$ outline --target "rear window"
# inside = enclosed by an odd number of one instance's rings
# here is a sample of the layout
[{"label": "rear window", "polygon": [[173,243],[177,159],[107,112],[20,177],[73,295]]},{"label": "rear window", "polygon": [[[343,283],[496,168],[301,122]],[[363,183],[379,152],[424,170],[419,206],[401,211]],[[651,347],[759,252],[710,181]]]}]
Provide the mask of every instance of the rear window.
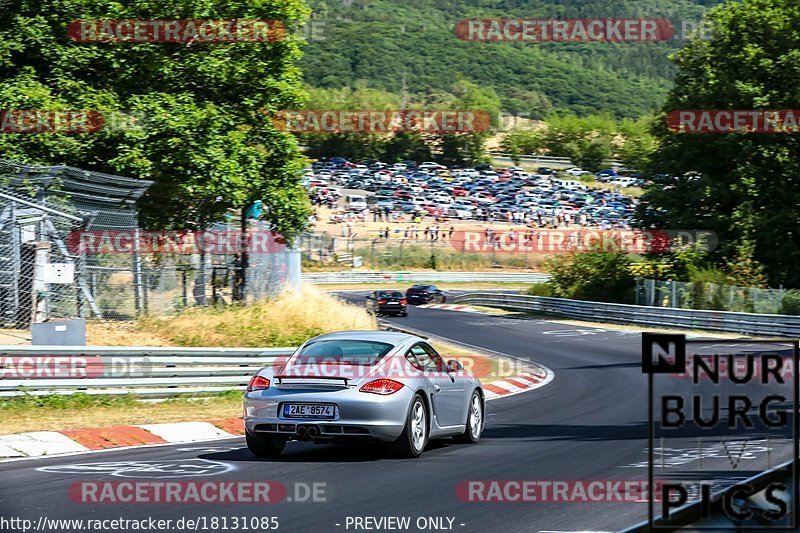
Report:
[{"label": "rear window", "polygon": [[297,365],[304,364],[336,364],[366,366],[374,365],[390,352],[394,346],[387,343],[372,341],[336,339],[313,342],[305,346],[292,362]]},{"label": "rear window", "polygon": [[403,294],[401,292],[397,291],[378,291],[378,295],[377,293],[378,298],[385,298],[389,299],[394,298],[401,299],[403,298]]}]

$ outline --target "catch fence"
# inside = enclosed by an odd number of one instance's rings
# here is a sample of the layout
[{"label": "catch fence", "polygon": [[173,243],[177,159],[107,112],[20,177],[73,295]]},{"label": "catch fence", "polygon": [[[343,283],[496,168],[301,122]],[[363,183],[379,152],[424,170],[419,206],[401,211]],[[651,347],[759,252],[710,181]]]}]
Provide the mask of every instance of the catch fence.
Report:
[{"label": "catch fence", "polygon": [[[200,232],[149,231],[139,227],[137,203],[153,182],[60,166],[30,166],[0,160],[0,327],[26,329],[32,324],[56,319],[89,318],[124,320],[143,314],[170,314],[189,307],[250,300],[277,294],[288,286],[298,288],[300,281],[300,252],[284,247],[272,246],[249,250],[244,261],[238,243],[275,240],[264,221],[251,220],[244,234],[233,224],[221,223]],[[209,247],[202,246],[201,234],[226,242]]]}]

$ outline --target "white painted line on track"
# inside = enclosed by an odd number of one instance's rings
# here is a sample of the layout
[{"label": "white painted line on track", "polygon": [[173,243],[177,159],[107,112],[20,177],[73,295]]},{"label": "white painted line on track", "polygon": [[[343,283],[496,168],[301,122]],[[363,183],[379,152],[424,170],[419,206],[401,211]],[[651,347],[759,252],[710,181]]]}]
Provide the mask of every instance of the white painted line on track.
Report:
[{"label": "white painted line on track", "polygon": [[207,422],[183,422],[181,423],[170,423],[160,424],[138,425],[137,426],[163,439],[168,442],[175,443],[193,442],[213,439],[216,438],[227,438],[237,436],[226,432]]}]

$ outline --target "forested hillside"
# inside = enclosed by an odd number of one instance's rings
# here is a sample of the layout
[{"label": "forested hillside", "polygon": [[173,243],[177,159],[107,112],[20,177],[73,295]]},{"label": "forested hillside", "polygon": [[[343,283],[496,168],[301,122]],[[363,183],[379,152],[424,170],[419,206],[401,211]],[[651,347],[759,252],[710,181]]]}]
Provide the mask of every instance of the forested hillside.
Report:
[{"label": "forested hillside", "polygon": [[437,95],[448,91],[455,81],[465,79],[495,90],[502,102],[504,111],[539,118],[554,110],[567,110],[580,115],[607,113],[620,117],[637,117],[662,105],[675,70],[667,57],[683,44],[679,35],[669,43],[486,43],[460,41],[453,32],[457,21],[467,18],[663,18],[671,20],[679,34],[683,21],[699,21],[707,7],[719,4],[722,0],[311,0],[315,20],[324,21],[323,39],[309,42],[304,61],[305,76],[309,85],[322,88],[340,88],[359,84],[399,94],[405,90],[412,101],[441,100]]}]

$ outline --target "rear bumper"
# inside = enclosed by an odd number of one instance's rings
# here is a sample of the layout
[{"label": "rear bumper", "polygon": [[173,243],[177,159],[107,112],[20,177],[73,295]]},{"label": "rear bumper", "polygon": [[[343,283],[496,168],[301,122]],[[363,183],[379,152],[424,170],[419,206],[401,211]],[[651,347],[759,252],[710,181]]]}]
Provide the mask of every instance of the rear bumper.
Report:
[{"label": "rear bumper", "polygon": [[[290,439],[305,440],[309,438],[308,430],[313,427],[319,440],[369,439],[388,442],[396,440],[403,431],[409,406],[414,393],[410,388],[405,387],[394,394],[386,396],[359,392],[355,389],[328,391],[318,391],[271,388],[267,390],[245,393],[244,404],[244,427],[250,434],[275,435]],[[285,418],[282,414],[282,405],[286,402],[315,403],[332,404],[336,406],[336,418],[331,420],[310,418],[296,419]]]},{"label": "rear bumper", "polygon": [[405,305],[390,306],[378,306],[378,313],[383,314],[402,314],[407,312],[407,306]]}]

